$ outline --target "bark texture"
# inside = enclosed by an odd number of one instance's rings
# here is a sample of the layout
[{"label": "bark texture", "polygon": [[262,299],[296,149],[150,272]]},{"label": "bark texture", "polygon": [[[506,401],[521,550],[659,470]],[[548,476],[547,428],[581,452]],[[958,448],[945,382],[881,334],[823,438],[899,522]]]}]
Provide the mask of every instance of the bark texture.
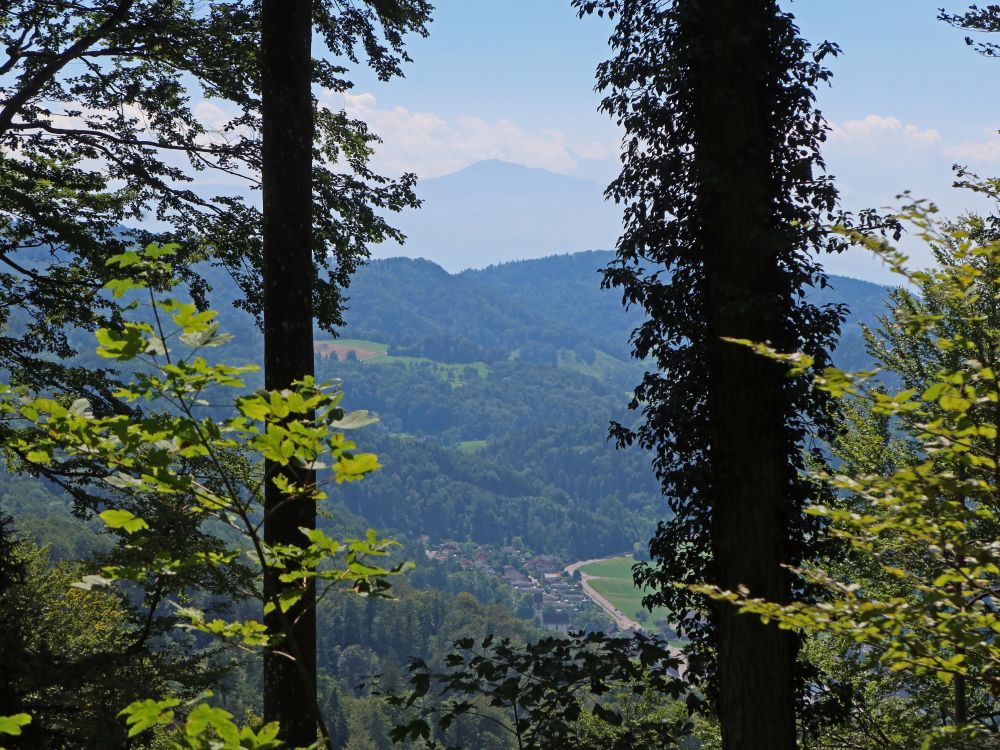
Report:
[{"label": "bark texture", "polygon": [[[311,305],[313,277],[312,183],[314,126],[311,93],[311,54],[312,0],[262,0],[261,85],[262,89],[263,297],[265,384],[268,389],[285,389],[295,381],[313,373],[313,317]],[[315,714],[316,666],[315,587],[311,586],[296,606],[283,615],[293,624],[291,636],[264,654],[264,720],[280,722],[282,728],[281,738],[291,747],[311,745],[317,738],[317,718]],[[306,541],[299,528],[316,528],[316,509],[313,500],[288,501],[269,481],[265,483],[265,539],[268,544],[301,544]],[[284,586],[274,574],[264,577],[265,597],[270,598]],[[281,613],[273,612],[264,618],[270,632],[283,630]],[[311,483],[316,479],[312,472],[289,470],[295,483]],[[279,468],[272,464],[265,466],[266,477],[272,477]]]},{"label": "bark texture", "polygon": [[[695,168],[699,183],[708,320],[708,405],[712,503],[712,545],[717,585],[734,591],[739,585],[770,601],[788,602],[791,586],[784,568],[790,507],[789,443],[786,428],[790,415],[783,368],[741,345],[724,342],[723,337],[786,345],[788,337],[787,285],[776,250],[786,241],[774,225],[775,186],[770,161],[776,135],[769,130],[769,102],[766,94],[768,33],[766,4],[755,0],[718,0],[700,5],[700,43],[706,46],[694,70]],[[726,605],[716,607],[720,722],[725,750],[789,750],[796,747],[795,700],[796,639],[789,633]]]}]

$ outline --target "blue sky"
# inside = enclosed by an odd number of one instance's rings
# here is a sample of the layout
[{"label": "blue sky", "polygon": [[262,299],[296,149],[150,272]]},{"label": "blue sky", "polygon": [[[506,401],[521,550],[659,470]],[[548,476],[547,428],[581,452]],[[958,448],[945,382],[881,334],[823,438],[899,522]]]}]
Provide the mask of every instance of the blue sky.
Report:
[{"label": "blue sky", "polygon": [[[359,70],[354,91],[343,101],[330,101],[364,117],[385,140],[376,165],[389,174],[411,169],[426,178],[444,175],[480,159],[495,158],[604,182],[616,171],[619,132],[597,108],[599,97],[593,90],[594,68],[607,54],[608,21],[595,18],[577,20],[568,0],[438,0],[430,38],[413,40],[405,79],[384,83]],[[995,95],[1000,89],[1000,60],[983,59],[963,43],[963,33],[936,20],[939,5],[958,12],[965,5],[945,0],[797,0],[783,5],[797,16],[803,35],[814,43],[827,38],[840,44],[844,54],[832,62],[833,86],[818,91],[819,105],[834,129],[825,152],[831,173],[837,176],[846,208],[891,205],[903,189],[935,200],[950,214],[978,205],[951,187],[951,164],[961,162],[986,175],[1000,175],[1000,106]],[[831,272],[878,279],[888,278],[879,265],[860,252],[829,260]],[[917,245],[907,247],[922,261]]]}]

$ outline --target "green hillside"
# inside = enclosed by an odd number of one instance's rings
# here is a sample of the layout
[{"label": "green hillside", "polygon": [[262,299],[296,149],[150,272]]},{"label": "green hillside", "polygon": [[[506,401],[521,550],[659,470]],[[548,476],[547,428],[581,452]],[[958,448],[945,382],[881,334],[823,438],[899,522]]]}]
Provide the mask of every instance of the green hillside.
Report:
[{"label": "green hillside", "polygon": [[[337,355],[317,358],[318,377],[344,380],[347,407],[376,411],[382,423],[355,436],[360,444],[380,453],[385,468],[369,481],[340,490],[345,509],[380,528],[404,534],[503,544],[518,536],[533,549],[586,558],[611,554],[646,539],[666,509],[647,456],[637,449],[620,452],[606,440],[608,422],[632,418],[626,407],[631,389],[642,376],[643,367],[628,357],[628,334],[641,319],[638,311],[624,311],[615,292],[600,289],[599,269],[610,261],[611,253],[594,251],[512,263],[451,275],[428,261],[401,259],[379,260],[359,270],[352,285],[344,338],[318,332],[316,345],[379,355],[365,361],[341,361]],[[838,359],[851,368],[867,364],[856,321],[876,319],[886,289],[873,284],[834,276],[830,288],[816,293],[822,302],[845,301],[851,310]],[[233,307],[234,284],[215,269],[205,269],[224,328],[236,336],[212,355],[235,363],[258,359],[261,339],[249,315]],[[53,514],[41,511],[24,526],[41,539],[56,534],[59,550],[75,547]],[[17,483],[0,484],[0,505],[23,512],[26,506],[11,496]],[[93,360],[93,345],[86,334],[76,334],[83,362]]]},{"label": "green hillside", "polygon": [[[615,370],[631,384],[642,371],[630,358],[629,334],[644,319],[639,309],[624,310],[619,291],[601,289],[601,271],[613,258],[611,251],[590,251],[508,263],[451,275],[430,261],[399,258],[375,261],[359,270],[352,283],[345,335],[388,343],[390,354],[411,356],[449,363],[493,362],[508,359],[514,353],[528,363],[555,364],[572,351],[578,361],[591,366],[598,351],[626,365]],[[826,288],[813,290],[812,296],[819,304],[843,304],[847,314],[837,360],[842,367],[859,368],[868,365],[858,322],[873,321],[880,314],[888,288],[861,280],[832,275]]]}]

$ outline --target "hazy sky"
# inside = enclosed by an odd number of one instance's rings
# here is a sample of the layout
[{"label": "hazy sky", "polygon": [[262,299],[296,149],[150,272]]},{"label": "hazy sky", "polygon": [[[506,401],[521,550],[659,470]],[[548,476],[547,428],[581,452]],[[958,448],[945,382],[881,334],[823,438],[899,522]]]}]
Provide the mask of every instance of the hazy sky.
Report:
[{"label": "hazy sky", "polygon": [[[345,103],[350,111],[365,118],[386,141],[378,156],[378,166],[389,174],[411,169],[426,178],[447,174],[480,159],[495,158],[605,182],[616,171],[619,133],[606,116],[597,111],[599,97],[593,90],[594,68],[607,54],[608,21],[596,18],[577,20],[568,0],[438,0],[430,38],[413,40],[405,79],[384,84],[360,71],[356,87]],[[896,204],[895,196],[905,189],[934,200],[951,214],[976,204],[951,187],[951,164],[961,162],[986,175],[1000,175],[1000,102],[1000,60],[983,59],[963,43],[963,34],[935,19],[939,5],[958,11],[966,6],[945,0],[799,0],[783,5],[797,16],[804,36],[815,43],[827,38],[840,44],[844,54],[829,63],[834,71],[833,85],[818,92],[819,105],[833,128],[825,154],[848,208]],[[829,271],[873,278],[887,278],[876,263],[859,253],[829,260]]]}]

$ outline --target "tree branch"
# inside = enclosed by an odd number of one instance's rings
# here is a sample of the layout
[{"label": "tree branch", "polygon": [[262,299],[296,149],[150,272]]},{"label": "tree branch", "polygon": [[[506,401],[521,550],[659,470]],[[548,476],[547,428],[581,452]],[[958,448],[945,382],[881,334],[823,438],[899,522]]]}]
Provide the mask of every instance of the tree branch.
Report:
[{"label": "tree branch", "polygon": [[135,0],[120,0],[116,10],[90,32],[85,34],[59,54],[22,86],[18,92],[8,99],[0,113],[0,135],[9,129],[15,115],[32,97],[36,96],[57,73],[70,62],[85,52],[94,44],[111,32],[115,26],[125,19]]}]

